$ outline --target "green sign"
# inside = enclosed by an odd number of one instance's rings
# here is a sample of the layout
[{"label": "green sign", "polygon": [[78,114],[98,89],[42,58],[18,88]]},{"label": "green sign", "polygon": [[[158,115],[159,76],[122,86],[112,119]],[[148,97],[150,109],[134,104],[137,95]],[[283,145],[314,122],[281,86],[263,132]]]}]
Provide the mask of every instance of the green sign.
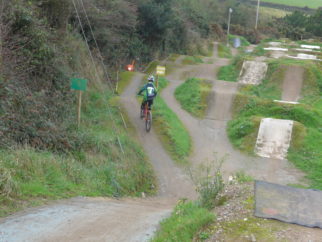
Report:
[{"label": "green sign", "polygon": [[75,90],[86,91],[87,87],[87,80],[85,79],[76,78],[72,78],[71,81],[71,89]]}]

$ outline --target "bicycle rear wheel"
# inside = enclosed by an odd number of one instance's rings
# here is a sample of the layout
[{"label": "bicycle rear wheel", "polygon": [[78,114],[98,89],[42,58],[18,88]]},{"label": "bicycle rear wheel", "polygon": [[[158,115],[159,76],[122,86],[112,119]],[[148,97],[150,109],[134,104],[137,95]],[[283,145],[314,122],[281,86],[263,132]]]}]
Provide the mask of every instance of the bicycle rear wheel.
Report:
[{"label": "bicycle rear wheel", "polygon": [[152,114],[150,110],[149,112],[148,110],[145,124],[146,128],[146,132],[149,132],[151,130],[152,122]]}]

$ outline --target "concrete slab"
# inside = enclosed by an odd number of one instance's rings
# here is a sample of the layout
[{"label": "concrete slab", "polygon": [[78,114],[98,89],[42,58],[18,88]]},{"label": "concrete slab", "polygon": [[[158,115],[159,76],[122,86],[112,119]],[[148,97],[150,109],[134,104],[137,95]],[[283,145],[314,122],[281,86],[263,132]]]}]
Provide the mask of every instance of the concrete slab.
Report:
[{"label": "concrete slab", "polygon": [[274,100],[274,102],[282,103],[289,104],[294,104],[295,105],[300,103],[298,102],[287,101],[279,100]]},{"label": "concrete slab", "polygon": [[316,57],[318,56],[305,54],[304,53],[300,53],[298,54],[296,55],[298,56],[291,56],[287,55],[287,57],[294,59],[309,60],[313,60],[322,61]]},{"label": "concrete slab", "polygon": [[322,191],[316,190],[295,188],[261,181],[255,181],[255,217],[275,219],[289,223],[293,223],[310,227],[317,227],[322,228]]},{"label": "concrete slab", "polygon": [[264,48],[264,50],[279,51],[283,51],[286,52],[289,50],[287,48],[283,48],[273,47],[266,47],[268,48]]},{"label": "concrete slab", "polygon": [[273,41],[268,43],[270,46],[275,46],[273,47],[279,46],[283,43],[279,42],[276,42]]},{"label": "concrete slab", "polygon": [[311,52],[318,53],[319,53],[319,51],[315,51],[312,49],[297,48],[294,50],[301,52],[308,52],[313,53]]},{"label": "concrete slab", "polygon": [[268,118],[264,118],[261,122],[260,126],[257,140],[255,148],[255,153],[262,157],[280,159],[282,160],[286,158],[288,150],[291,140],[293,125],[293,120],[284,120]]},{"label": "concrete slab", "polygon": [[261,82],[265,77],[268,67],[267,63],[258,61],[244,61],[241,72],[240,71],[239,83],[244,84],[248,84],[257,85],[261,83]]},{"label": "concrete slab", "polygon": [[321,49],[321,47],[320,46],[312,45],[301,45],[301,48],[310,49]]}]

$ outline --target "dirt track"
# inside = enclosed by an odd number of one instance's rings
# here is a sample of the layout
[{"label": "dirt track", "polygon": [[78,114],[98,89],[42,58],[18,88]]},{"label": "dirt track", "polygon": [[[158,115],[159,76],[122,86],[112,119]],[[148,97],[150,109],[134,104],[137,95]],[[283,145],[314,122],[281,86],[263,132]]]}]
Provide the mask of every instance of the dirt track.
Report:
[{"label": "dirt track", "polygon": [[287,68],[283,84],[283,88],[282,99],[283,101],[287,101],[296,102],[300,97],[300,95],[302,87],[304,75],[304,69],[303,67],[295,66],[291,66]]},{"label": "dirt track", "polygon": [[263,180],[286,185],[292,183],[296,183],[302,178],[303,174],[299,171],[291,164],[286,160],[277,160],[254,157],[247,156],[233,148],[226,134],[227,121],[231,119],[231,106],[233,99],[238,87],[236,83],[225,82],[216,80],[214,75],[220,66],[227,65],[230,60],[217,58],[216,47],[214,53],[214,64],[199,64],[190,69],[189,75],[194,77],[203,78],[213,82],[213,88],[209,104],[209,108],[205,120],[200,120],[195,118],[185,111],[181,109],[180,105],[176,100],[174,96],[174,92],[177,87],[184,82],[183,78],[187,67],[180,69],[168,76],[170,80],[170,85],[163,91],[162,95],[168,104],[177,114],[188,129],[191,136],[194,142],[194,151],[191,160],[193,164],[199,164],[205,161],[209,161],[214,160],[214,152],[218,158],[226,157],[223,166],[223,173],[226,178],[230,175],[242,170],[257,179]]},{"label": "dirt track", "polygon": [[[118,200],[99,198],[77,198],[57,203],[46,207],[34,209],[0,220],[0,241],[134,241],[145,241],[149,239],[157,227],[160,220],[169,215],[177,200],[182,197],[186,197],[192,199],[196,198],[193,185],[188,176],[179,168],[175,165],[163,148],[152,128],[151,133],[145,133],[143,121],[138,118],[139,105],[134,97],[143,75],[138,73],[121,97],[121,100],[133,124],[138,131],[139,138],[150,159],[158,177],[160,186],[158,197],[151,199],[132,199]],[[185,66],[179,69],[170,76],[171,84],[164,90],[162,95],[168,104],[178,115],[188,129],[193,139],[194,151],[190,158],[194,165],[199,164],[206,160],[213,160],[213,153],[217,152],[218,158],[228,154],[227,158],[223,165],[223,170],[225,177],[241,170],[257,178],[282,184],[295,183],[303,176],[286,161],[283,161],[248,157],[233,149],[226,135],[227,120],[231,118],[229,110],[238,85],[215,80],[215,74],[218,67],[227,64],[229,60],[214,58],[214,64],[204,64],[193,66]],[[175,99],[173,93],[176,87],[183,82],[182,76],[188,72],[190,76],[203,77],[215,82],[214,85],[206,120],[198,120],[183,110]],[[216,58],[216,47],[214,55]]]}]

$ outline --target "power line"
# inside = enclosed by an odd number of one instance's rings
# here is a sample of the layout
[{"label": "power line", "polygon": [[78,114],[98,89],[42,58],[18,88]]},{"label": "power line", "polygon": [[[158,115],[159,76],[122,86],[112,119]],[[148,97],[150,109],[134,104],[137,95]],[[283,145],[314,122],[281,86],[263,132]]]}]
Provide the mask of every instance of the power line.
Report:
[{"label": "power line", "polygon": [[[92,36],[97,49],[99,53],[100,57],[104,72],[108,80],[111,81],[110,77],[109,76],[107,71],[107,67],[104,62],[102,54],[98,45],[98,43],[95,37],[91,23],[87,14],[87,12],[84,5],[83,0],[79,0],[82,6],[83,10],[85,14],[86,19],[88,23]],[[114,93],[114,88],[113,91]]]},{"label": "power line", "polygon": [[[86,43],[87,48],[90,54],[97,78],[100,79],[98,73],[95,63],[94,58],[90,49],[87,38],[86,37],[82,22],[81,21],[79,13],[77,9],[77,7],[74,0],[72,0],[76,13],[78,19],[82,32],[84,38]],[[119,135],[115,133],[116,127],[116,123],[112,116],[112,111],[111,113],[110,107],[111,106],[107,105],[107,109],[110,115],[109,114],[110,119],[112,122],[112,131],[113,133],[117,138],[118,143],[123,154],[124,155],[125,155],[124,151]]]},{"label": "power line", "polygon": [[90,49],[87,38],[85,34],[85,33],[82,22],[81,21],[80,16],[78,11],[74,0],[72,0],[76,13],[81,29],[83,36],[85,40],[86,45],[90,55],[95,71],[96,77],[99,80],[100,79],[98,73],[95,63],[94,58]]}]

